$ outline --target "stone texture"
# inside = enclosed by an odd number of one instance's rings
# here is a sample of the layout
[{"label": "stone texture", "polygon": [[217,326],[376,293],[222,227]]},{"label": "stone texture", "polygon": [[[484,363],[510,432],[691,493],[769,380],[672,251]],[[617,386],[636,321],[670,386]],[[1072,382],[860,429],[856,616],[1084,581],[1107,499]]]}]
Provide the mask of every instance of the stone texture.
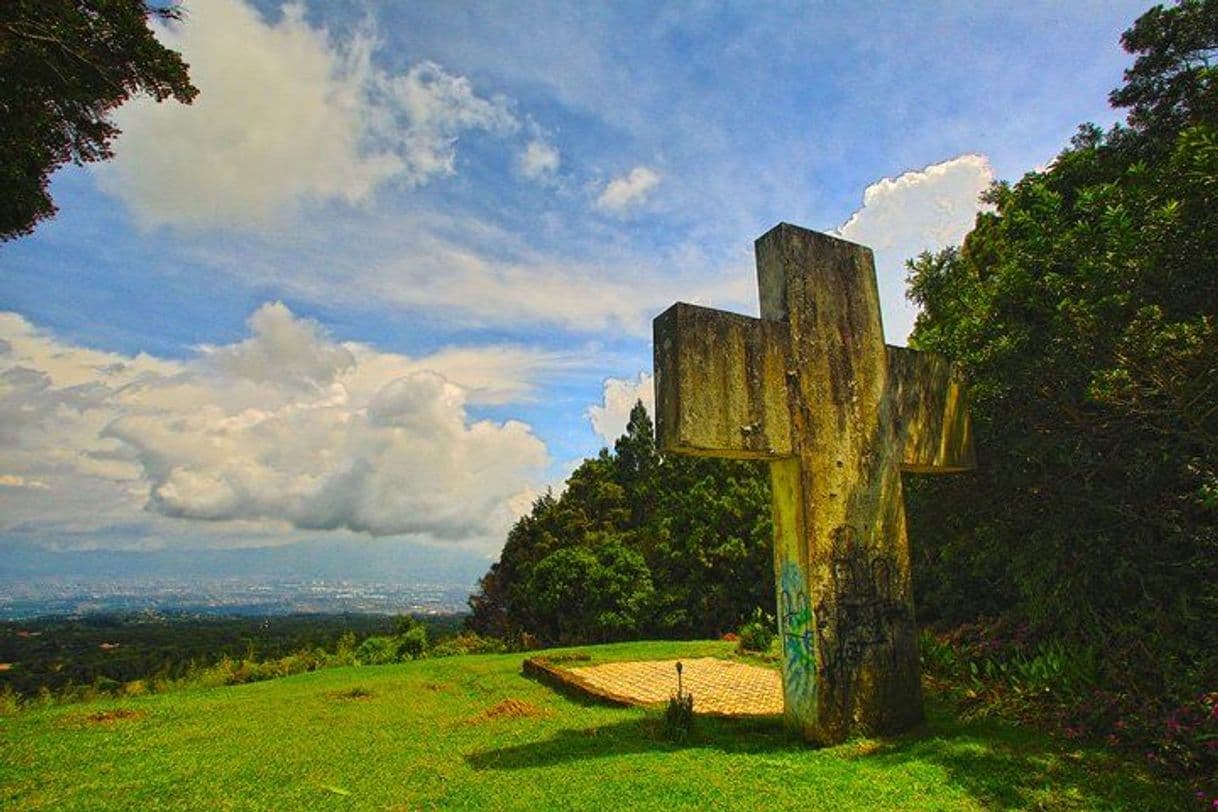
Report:
[{"label": "stone texture", "polygon": [[899,439],[902,446],[902,471],[917,473],[943,473],[970,470],[976,465],[971,428],[964,385],[950,363],[936,355],[888,345],[888,394],[892,401]]},{"label": "stone texture", "polygon": [[678,304],[655,321],[657,436],[663,451],[770,460],[779,631],[783,647],[783,690],[786,722],[812,742],[837,743],[853,733],[871,734],[901,731],[922,718],[917,647],[900,471],[959,471],[974,465],[971,434],[963,386],[944,360],[884,344],[872,253],[866,247],[782,223],[756,241],[761,320]]},{"label": "stone texture", "polygon": [[769,322],[678,302],[655,320],[655,372],[665,380],[656,382],[657,389],[668,394],[662,405],[657,401],[657,431],[670,439],[669,450],[685,454],[723,456],[726,451],[739,458],[770,458],[790,455],[792,447],[784,380],[788,350],[788,330],[784,322]]}]

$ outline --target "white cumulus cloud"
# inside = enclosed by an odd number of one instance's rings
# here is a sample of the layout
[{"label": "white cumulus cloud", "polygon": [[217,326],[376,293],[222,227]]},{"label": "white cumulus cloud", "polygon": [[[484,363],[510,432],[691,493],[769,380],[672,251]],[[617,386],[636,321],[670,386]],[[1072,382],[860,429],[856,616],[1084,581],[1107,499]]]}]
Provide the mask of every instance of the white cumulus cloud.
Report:
[{"label": "white cumulus cloud", "polygon": [[606,378],[603,384],[602,402],[588,407],[585,414],[595,432],[606,445],[611,445],[625,430],[629,420],[630,411],[638,401],[642,402],[654,421],[654,391],[652,375],[641,371],[635,379]]},{"label": "white cumulus cloud", "polygon": [[277,21],[268,21],[242,0],[207,0],[191,4],[182,23],[157,29],[160,39],[183,54],[200,94],[191,106],[135,99],[118,110],[115,117],[124,134],[117,140],[115,160],[95,167],[102,188],[124,199],[141,225],[177,224],[190,226],[263,227],[279,221],[303,201],[343,200],[354,205],[368,199],[379,185],[392,180],[411,186],[454,171],[456,139],[472,129],[508,134],[520,126],[505,99],[479,96],[468,80],[430,62],[418,63],[402,74],[392,75],[372,65],[377,35],[370,25],[344,41],[309,25],[299,4],[284,5]]},{"label": "white cumulus cloud", "polygon": [[889,341],[904,344],[913,325],[918,309],[905,298],[905,261],[925,251],[934,251],[960,242],[971,229],[977,212],[982,209],[978,197],[994,180],[994,171],[985,155],[967,154],[892,178],[884,178],[868,186],[864,194],[863,205],[836,231],[841,237],[871,247],[875,253],[878,281],[886,335]]},{"label": "white cumulus cloud", "polygon": [[473,420],[466,411],[470,403],[503,403],[530,397],[538,379],[581,362],[574,357],[511,346],[450,348],[420,359],[383,352],[363,344],[335,341],[317,323],[298,317],[280,303],[268,303],[250,316],[250,337],[229,345],[203,348],[196,357],[179,361],[101,352],[63,342],[11,312],[0,317],[0,531],[37,527],[47,540],[120,524],[138,525],[147,516],[231,523],[234,527],[335,530],[492,544],[500,541],[521,494],[534,492],[549,460],[545,446],[524,422]]},{"label": "white cumulus cloud", "polygon": [[527,178],[535,180],[542,180],[551,178],[557,173],[560,163],[560,154],[556,146],[535,138],[528,143],[520,157],[520,169]]},{"label": "white cumulus cloud", "polygon": [[608,212],[621,212],[630,207],[644,202],[649,193],[659,184],[661,177],[656,171],[645,166],[637,166],[625,175],[610,180],[596,200],[597,207]]}]

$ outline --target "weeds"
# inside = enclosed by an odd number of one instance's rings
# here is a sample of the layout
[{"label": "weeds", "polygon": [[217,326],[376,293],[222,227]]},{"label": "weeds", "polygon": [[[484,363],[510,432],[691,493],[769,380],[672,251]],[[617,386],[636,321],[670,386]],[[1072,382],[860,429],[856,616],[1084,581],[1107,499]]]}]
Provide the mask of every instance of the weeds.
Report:
[{"label": "weeds", "polygon": [[662,722],[662,734],[667,740],[679,743],[686,741],[691,734],[694,722],[693,697],[690,693],[684,692],[682,684],[682,664],[677,661],[676,666],[678,681],[677,692],[668,699]]}]

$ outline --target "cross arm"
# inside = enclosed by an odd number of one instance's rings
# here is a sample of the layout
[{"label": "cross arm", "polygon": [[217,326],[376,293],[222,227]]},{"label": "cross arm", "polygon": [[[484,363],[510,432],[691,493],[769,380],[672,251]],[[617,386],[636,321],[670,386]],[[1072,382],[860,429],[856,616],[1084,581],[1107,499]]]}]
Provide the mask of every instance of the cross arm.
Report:
[{"label": "cross arm", "polygon": [[788,327],[784,322],[758,319],[678,302],[654,320],[656,427],[658,444],[662,451],[707,456],[761,459],[789,456],[792,452],[791,429],[785,379],[789,344]]},{"label": "cross arm", "polygon": [[887,392],[899,427],[898,436],[903,445],[902,470],[923,473],[948,473],[974,469],[976,465],[966,392],[959,375],[950,362],[938,355],[901,347],[887,346],[888,366]]}]

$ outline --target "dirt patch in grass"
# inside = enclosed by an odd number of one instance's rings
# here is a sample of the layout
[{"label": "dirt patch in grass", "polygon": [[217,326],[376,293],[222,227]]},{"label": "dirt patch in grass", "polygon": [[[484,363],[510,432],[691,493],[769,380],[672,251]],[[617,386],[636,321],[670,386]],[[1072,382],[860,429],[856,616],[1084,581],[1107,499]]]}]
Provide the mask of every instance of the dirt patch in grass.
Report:
[{"label": "dirt patch in grass", "polygon": [[487,709],[472,719],[471,722],[477,723],[502,719],[529,718],[547,716],[549,712],[539,707],[527,702],[513,698],[508,698],[492,707]]},{"label": "dirt patch in grass", "polygon": [[85,721],[94,724],[110,724],[124,720],[132,720],[140,718],[146,715],[145,712],[127,708],[118,708],[116,709],[90,714],[85,717]]},{"label": "dirt patch in grass", "polygon": [[60,725],[65,727],[76,728],[82,728],[99,726],[104,727],[110,727],[122,722],[136,721],[143,718],[148,714],[144,711],[127,708],[116,708],[114,709],[86,714],[71,714],[62,718]]},{"label": "dirt patch in grass", "polygon": [[425,682],[422,687],[426,690],[435,692],[448,691],[453,686],[449,683],[445,683]]},{"label": "dirt patch in grass", "polygon": [[373,698],[376,694],[371,690],[362,686],[357,686],[352,688],[340,691],[330,691],[326,695],[329,699],[336,700],[365,700]]}]

